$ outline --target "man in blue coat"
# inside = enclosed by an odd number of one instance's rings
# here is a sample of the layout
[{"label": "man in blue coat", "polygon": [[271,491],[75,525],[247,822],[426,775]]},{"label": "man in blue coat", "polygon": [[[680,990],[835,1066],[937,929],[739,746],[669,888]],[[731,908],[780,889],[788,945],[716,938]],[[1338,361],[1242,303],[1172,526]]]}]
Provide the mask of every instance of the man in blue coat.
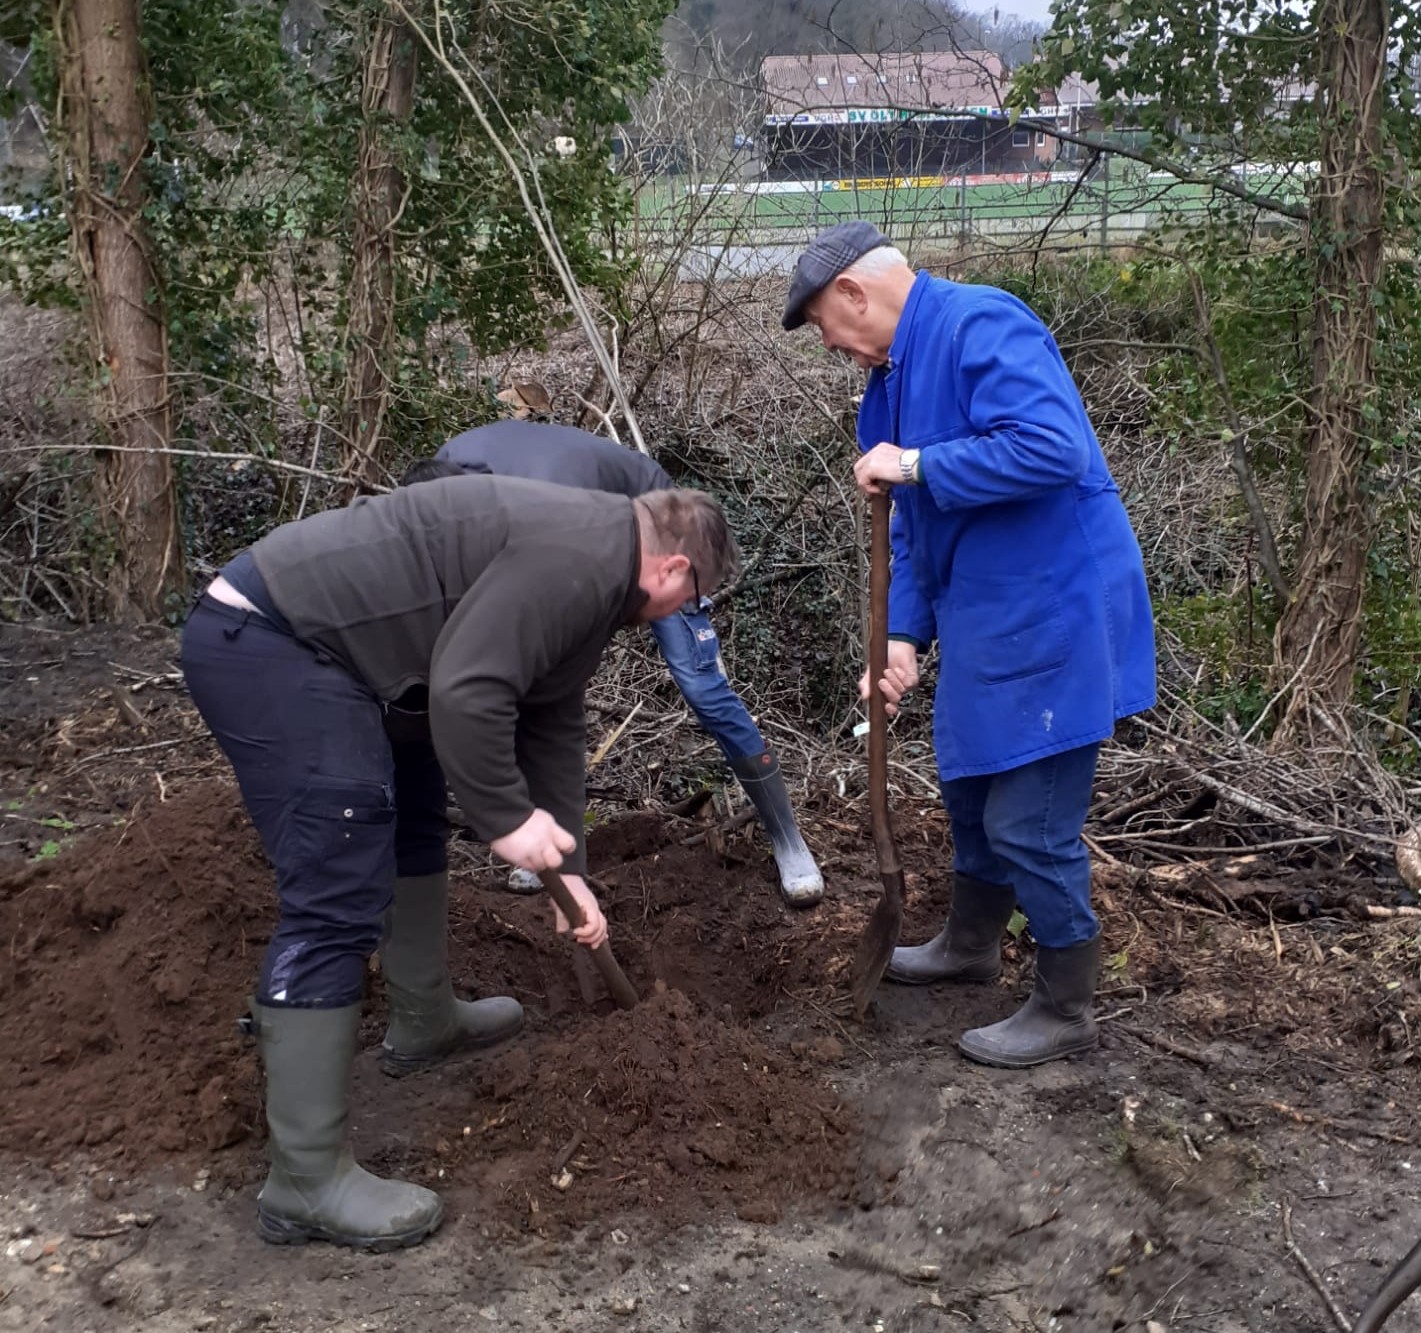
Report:
[{"label": "man in blue coat", "polygon": [[1024,1006],[1002,1022],[963,1033],[959,1047],[974,1061],[1022,1068],[1090,1049],[1099,1039],[1091,1008],[1100,962],[1099,925],[1090,905],[1090,863],[1082,837],[1100,746],[1119,720],[1155,703],[1153,620],[1139,547],[1075,385],[1050,333],[1028,306],[997,288],[953,283],[917,272],[870,223],[858,221],[831,226],[812,241],[796,266],[782,322],[787,330],[813,324],[827,349],[846,354],[870,374],[858,416],[857,484],[867,494],[891,489],[894,499],[889,661],[880,687],[893,711],[918,680],[918,656],[937,640],[942,655],[934,707],[934,743],[943,799],[952,823],[954,882],[948,921],[936,939],[895,951],[886,976],[902,984],[991,980],[1001,973],[1001,934],[1019,904],[1037,944],[1035,987]]},{"label": "man in blue coat", "polygon": [[[779,876],[781,897],[788,907],[803,908],[819,903],[823,893],[822,874],[801,835],[779,763],[724,671],[717,635],[707,613],[709,598],[687,603],[672,615],[652,621],[649,627],[674,681],[700,722],[715,740],[756,811],[770,841]],[[506,420],[468,430],[447,442],[432,459],[416,461],[403,478],[405,485],[468,472],[540,480],[585,490],[604,491],[634,497],[676,486],[661,465],[642,453],[581,430],[557,424]],[[430,837],[442,837],[443,791],[435,764],[425,763],[428,791],[441,799],[426,801]],[[515,868],[509,886],[518,891],[541,891],[537,876]],[[437,803],[439,820],[432,818]]]}]

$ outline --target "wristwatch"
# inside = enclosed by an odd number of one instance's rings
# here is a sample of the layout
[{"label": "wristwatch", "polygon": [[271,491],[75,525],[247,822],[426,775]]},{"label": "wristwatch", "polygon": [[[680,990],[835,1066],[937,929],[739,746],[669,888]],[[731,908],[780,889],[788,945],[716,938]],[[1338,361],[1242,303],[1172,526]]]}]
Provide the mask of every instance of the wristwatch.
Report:
[{"label": "wristwatch", "polygon": [[919,471],[920,449],[905,449],[900,454],[899,463],[901,479],[904,484],[918,484],[921,479]]}]

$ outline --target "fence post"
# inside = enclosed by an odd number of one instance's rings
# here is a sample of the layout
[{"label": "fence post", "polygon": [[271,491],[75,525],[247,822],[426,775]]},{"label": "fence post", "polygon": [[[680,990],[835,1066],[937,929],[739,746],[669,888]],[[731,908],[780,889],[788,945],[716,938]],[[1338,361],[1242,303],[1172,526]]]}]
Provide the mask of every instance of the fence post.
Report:
[{"label": "fence post", "polygon": [[961,170],[960,183],[960,206],[959,247],[964,250],[967,248],[969,239],[969,219],[967,199],[968,186],[967,181],[967,170],[965,162]]},{"label": "fence post", "polygon": [[1109,205],[1110,183],[1110,155],[1105,153],[1102,157],[1102,163],[1099,177],[1100,190],[1099,242],[1101,254],[1108,254],[1109,236]]}]

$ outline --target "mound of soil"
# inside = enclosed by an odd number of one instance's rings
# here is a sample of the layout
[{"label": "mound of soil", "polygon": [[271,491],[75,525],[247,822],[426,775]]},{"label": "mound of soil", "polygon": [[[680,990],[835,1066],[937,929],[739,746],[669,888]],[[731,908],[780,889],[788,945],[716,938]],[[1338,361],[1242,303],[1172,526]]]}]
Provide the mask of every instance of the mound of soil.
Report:
[{"label": "mound of soil", "polygon": [[0,974],[0,1003],[6,1011],[6,1040],[0,1047],[0,1081],[7,1087],[0,1137],[13,1148],[52,1158],[79,1146],[137,1164],[190,1149],[216,1150],[245,1139],[259,1120],[255,1053],[236,1028],[272,918],[268,873],[261,849],[228,783],[209,780],[166,802],[142,805],[122,827],[93,835],[51,862],[35,864],[0,887],[0,930],[9,944]]},{"label": "mound of soil", "polygon": [[659,983],[637,1008],[520,1043],[475,1069],[461,1092],[458,1082],[447,1083],[433,1104],[423,1098],[425,1122],[447,1131],[423,1135],[412,1152],[374,1155],[433,1184],[441,1171],[474,1182],[481,1210],[497,1198],[502,1216],[526,1229],[584,1225],[631,1208],[653,1209],[667,1226],[730,1204],[745,1221],[774,1222],[783,1203],[812,1196],[846,1199],[854,1185],[854,1119],[824,1081],[824,1069],[845,1054],[833,1037],[794,1042],[788,1050],[699,1009],[692,999]]},{"label": "mound of soil", "polygon": [[[759,847],[720,855],[667,841],[687,833],[655,817],[636,815],[594,831],[589,846],[619,959],[645,1000],[629,1014],[583,1000],[569,943],[555,935],[547,901],[499,893],[492,879],[456,878],[451,906],[451,968],[461,992],[515,994],[530,1012],[526,1034],[502,1051],[396,1083],[378,1076],[368,1055],[358,1062],[352,1113],[357,1151],[373,1168],[477,1194],[480,1212],[521,1229],[579,1225],[612,1211],[652,1204],[667,1223],[708,1205],[731,1206],[749,1220],[769,1220],[792,1197],[848,1197],[855,1179],[856,1127],[828,1081],[844,1049],[833,1036],[803,1026],[772,1034],[764,1020],[787,991],[824,987],[851,951],[841,939],[862,921],[857,907],[791,915],[778,901],[771,862]],[[0,884],[0,931],[9,943],[0,977],[7,1038],[0,1050],[0,1143],[54,1165],[78,1156],[129,1172],[201,1156],[219,1179],[246,1184],[261,1171],[261,1083],[255,1048],[236,1028],[274,917],[269,868],[231,783],[216,778],[138,807],[120,828],[104,830]],[[378,1045],[385,1019],[375,963],[363,1042]]]}]

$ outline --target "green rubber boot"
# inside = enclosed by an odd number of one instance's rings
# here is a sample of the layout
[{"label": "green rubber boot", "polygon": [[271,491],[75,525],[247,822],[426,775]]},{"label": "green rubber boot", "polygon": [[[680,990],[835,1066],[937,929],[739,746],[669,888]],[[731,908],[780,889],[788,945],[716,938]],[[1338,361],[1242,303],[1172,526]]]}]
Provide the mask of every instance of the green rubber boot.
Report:
[{"label": "green rubber boot", "polygon": [[448,874],[443,871],[430,875],[397,879],[385,939],[380,950],[382,970],[386,979],[390,1019],[380,1055],[380,1067],[389,1075],[398,1077],[428,1069],[460,1051],[491,1047],[519,1033],[525,1021],[521,1004],[509,997],[492,997],[470,1002],[455,999],[448,969]]},{"label": "green rubber boot", "polygon": [[269,1131],[270,1172],[258,1198],[259,1229],[264,1240],[274,1244],[303,1244],[313,1239],[375,1252],[418,1245],[440,1225],[444,1209],[437,1194],[418,1185],[376,1177],[355,1164],[347,1140],[349,1084],[360,1018],[359,1004],[333,1010],[253,1006],[251,1011],[267,1082],[266,1108]]}]

